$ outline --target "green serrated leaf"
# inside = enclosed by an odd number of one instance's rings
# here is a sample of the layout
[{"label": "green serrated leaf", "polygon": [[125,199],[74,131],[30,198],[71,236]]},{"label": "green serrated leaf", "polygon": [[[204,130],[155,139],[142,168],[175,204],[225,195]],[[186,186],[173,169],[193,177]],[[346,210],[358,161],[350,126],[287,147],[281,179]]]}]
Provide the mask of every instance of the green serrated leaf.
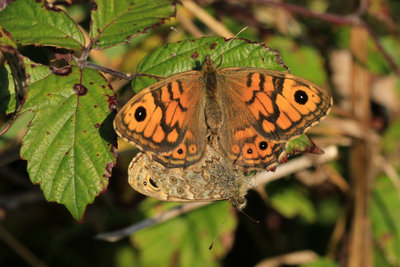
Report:
[{"label": "green serrated leaf", "polygon": [[0,24],[6,31],[10,33],[15,42],[24,45],[34,44],[40,46],[53,46],[74,49],[80,49],[84,46],[85,42],[84,36],[75,23],[65,12],[60,9],[56,8],[50,3],[46,1],[41,1],[21,0],[10,3],[0,14]]},{"label": "green serrated leaf", "polygon": [[171,0],[99,0],[95,2],[95,7],[92,11],[92,24],[90,32],[91,39],[95,41],[93,47],[98,49],[112,46],[118,44],[128,42],[132,37],[145,32],[149,29],[163,23],[167,19],[175,15],[175,1]]},{"label": "green serrated leaf", "polygon": [[[219,238],[210,252],[209,247],[217,232],[221,224],[229,212],[230,206],[227,201],[220,201],[212,204],[169,221],[135,233],[132,237],[134,243],[139,250],[140,266],[163,266],[167,265],[182,266],[218,266],[217,259],[221,259],[226,255],[227,251],[222,245],[225,236],[231,235],[236,226],[236,220],[230,216],[221,231]],[[155,201],[149,198],[144,201],[153,203]],[[147,211],[149,205],[145,203]]]},{"label": "green serrated leaf", "polygon": [[400,198],[399,193],[388,177],[382,176],[376,179],[373,188],[372,200],[370,210],[370,215],[373,233],[375,241],[385,258],[394,266],[400,266],[400,227],[398,222],[400,221],[400,214],[398,211],[398,207],[400,207]]},{"label": "green serrated leaf", "polygon": [[112,115],[107,116],[110,112],[109,102],[114,94],[102,76],[97,71],[88,69],[80,70],[74,67],[70,71],[61,75],[47,75],[31,83],[23,110],[31,110],[35,113],[34,117],[22,142],[21,156],[28,161],[28,172],[33,183],[39,183],[47,200],[64,204],[76,219],[81,219],[87,204],[92,203],[95,197],[107,187],[111,169],[115,162],[114,147],[115,137],[106,135],[112,132]]},{"label": "green serrated leaf", "polygon": [[[196,69],[200,70],[206,55],[211,55],[211,57],[219,68],[238,66],[255,67],[275,70],[286,71],[284,65],[280,62],[278,53],[258,43],[249,43],[249,41],[241,39],[235,39],[227,41],[223,38],[219,37],[206,37],[193,40],[188,40],[181,42],[169,44],[156,50],[145,58],[138,66],[138,73],[143,74],[154,75],[160,77],[164,77],[190,70]],[[138,76],[132,83],[135,93],[157,81],[157,79],[144,76]]]}]

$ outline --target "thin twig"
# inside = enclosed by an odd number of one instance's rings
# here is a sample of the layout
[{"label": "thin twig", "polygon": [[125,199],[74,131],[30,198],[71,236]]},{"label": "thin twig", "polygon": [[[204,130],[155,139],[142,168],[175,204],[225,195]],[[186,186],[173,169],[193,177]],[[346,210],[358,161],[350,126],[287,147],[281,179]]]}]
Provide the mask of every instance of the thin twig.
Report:
[{"label": "thin twig", "polygon": [[[258,186],[262,185],[290,174],[314,165],[328,162],[334,159],[338,156],[338,151],[336,146],[331,146],[323,150],[325,154],[318,156],[305,155],[301,157],[291,160],[287,163],[278,166],[275,172],[262,172],[254,178],[254,183]],[[119,230],[99,234],[94,238],[110,242],[114,242],[126,237],[136,232],[137,231],[168,220],[198,208],[208,205],[213,202],[197,202],[193,203],[190,203],[179,206],[164,212],[152,218],[146,219],[140,222]]]},{"label": "thin twig", "polygon": [[339,216],[337,220],[327,247],[327,253],[326,257],[329,259],[334,260],[339,245],[345,233],[346,229],[347,217],[347,213],[345,212],[340,212]]},{"label": "thin twig", "polygon": [[[82,68],[86,67],[87,68],[99,70],[99,71],[110,74],[122,79],[130,81],[139,76],[144,76],[154,78],[158,80],[161,80],[166,78],[164,77],[148,74],[137,74],[123,73],[97,64],[90,62],[81,62],[79,63]],[[79,61],[79,59],[75,58],[75,60]]]},{"label": "thin twig", "polygon": [[392,57],[386,50],[382,45],[378,38],[378,37],[375,32],[374,32],[370,26],[364,23],[364,28],[366,29],[373,40],[377,49],[381,52],[383,56],[388,62],[391,67],[395,72],[396,74],[400,76],[400,69],[398,65],[395,62]]},{"label": "thin twig", "polygon": [[210,204],[210,202],[193,202],[195,203],[190,203],[178,206],[154,216],[156,217],[146,219],[140,222],[122,229],[110,232],[97,234],[95,238],[101,240],[111,242],[115,242],[123,238],[128,236],[133,233],[150,226],[164,222],[176,217],[180,215]]},{"label": "thin twig", "polygon": [[328,174],[330,182],[338,187],[344,194],[348,194],[350,191],[350,186],[348,182],[345,179],[335,168],[330,165],[325,165],[324,167],[324,171]]},{"label": "thin twig", "polygon": [[127,80],[131,80],[138,76],[139,75],[136,75],[128,73],[123,73],[106,67],[90,62],[85,62],[80,66],[84,67],[101,71],[102,72],[107,73],[122,79]]}]

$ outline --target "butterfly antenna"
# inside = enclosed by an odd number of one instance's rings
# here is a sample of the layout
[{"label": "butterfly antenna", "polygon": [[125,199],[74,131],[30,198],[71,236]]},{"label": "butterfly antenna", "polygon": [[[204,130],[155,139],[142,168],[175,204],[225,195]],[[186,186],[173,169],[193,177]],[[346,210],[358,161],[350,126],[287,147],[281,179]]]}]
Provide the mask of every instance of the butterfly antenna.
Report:
[{"label": "butterfly antenna", "polygon": [[234,37],[235,38],[236,38],[244,31],[249,27],[247,26],[246,26],[238,32]]},{"label": "butterfly antenna", "polygon": [[[225,47],[227,45],[234,40],[244,31],[249,27],[247,26],[246,26],[239,31],[239,32],[229,39],[229,41],[225,43]],[[217,65],[221,66],[223,61],[223,54],[221,54],[221,62]],[[224,47],[223,45],[222,47]],[[217,55],[216,56],[217,58]]]},{"label": "butterfly antenna", "polygon": [[224,220],[220,226],[214,239],[209,248],[210,251],[213,247],[216,241],[220,235],[220,233],[225,224],[226,224],[227,220],[231,214],[233,209],[233,208],[232,206],[229,212],[226,216]]},{"label": "butterfly antenna", "polygon": [[255,189],[257,186],[253,183],[247,180],[245,180],[245,184],[246,183],[252,187],[252,189]]},{"label": "butterfly antenna", "polygon": [[231,38],[230,39],[227,43],[229,44],[232,40],[236,39],[240,34],[248,28],[248,26],[246,26],[242,29],[236,34]]},{"label": "butterfly antenna", "polygon": [[258,220],[253,218],[246,213],[241,209],[238,209],[238,211],[245,215],[246,218],[250,221],[254,223],[258,224],[261,222]]},{"label": "butterfly antenna", "polygon": [[231,38],[230,39],[227,43],[227,45],[234,40],[244,31],[249,27],[247,26],[246,26],[242,29],[235,35]]}]

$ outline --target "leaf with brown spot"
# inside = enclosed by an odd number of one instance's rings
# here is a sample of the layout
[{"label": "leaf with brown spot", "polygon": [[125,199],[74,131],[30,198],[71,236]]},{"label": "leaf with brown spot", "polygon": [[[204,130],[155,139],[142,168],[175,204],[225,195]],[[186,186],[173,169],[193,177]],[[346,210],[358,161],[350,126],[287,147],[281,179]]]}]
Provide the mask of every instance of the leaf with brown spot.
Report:
[{"label": "leaf with brown spot", "polygon": [[90,32],[90,36],[94,43],[93,47],[97,49],[101,48],[105,48],[119,44],[128,42],[132,38],[164,23],[164,21],[174,16],[176,11],[175,1],[171,0],[98,0],[92,11],[92,23]]},{"label": "leaf with brown spot", "polygon": [[[30,85],[24,110],[30,110],[34,112],[34,117],[22,142],[21,157],[28,161],[28,171],[31,181],[40,185],[47,200],[64,204],[76,220],[82,218],[87,204],[92,203],[97,195],[104,191],[107,187],[112,168],[115,163],[116,156],[114,151],[116,138],[113,133],[111,121],[107,118],[110,113],[108,99],[114,93],[107,85],[106,81],[98,71],[86,69],[80,70],[74,66],[68,76],[60,76],[51,74],[43,77]],[[53,97],[47,97],[49,93]]]}]

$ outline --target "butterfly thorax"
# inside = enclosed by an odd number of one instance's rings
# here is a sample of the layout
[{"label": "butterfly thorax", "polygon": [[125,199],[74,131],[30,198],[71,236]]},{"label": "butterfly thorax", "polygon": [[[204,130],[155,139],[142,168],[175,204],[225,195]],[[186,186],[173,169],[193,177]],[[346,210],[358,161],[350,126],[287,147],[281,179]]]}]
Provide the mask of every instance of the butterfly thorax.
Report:
[{"label": "butterfly thorax", "polygon": [[215,73],[216,69],[215,63],[214,62],[211,58],[210,55],[206,55],[205,59],[202,66],[202,72],[205,73]]},{"label": "butterfly thorax", "polygon": [[202,73],[201,77],[201,81],[204,85],[207,100],[205,104],[205,115],[206,123],[209,129],[215,133],[217,133],[221,123],[222,119],[222,115],[221,108],[217,100],[217,87],[218,89],[217,69],[214,62],[209,55],[207,55],[203,64],[201,72]]}]

